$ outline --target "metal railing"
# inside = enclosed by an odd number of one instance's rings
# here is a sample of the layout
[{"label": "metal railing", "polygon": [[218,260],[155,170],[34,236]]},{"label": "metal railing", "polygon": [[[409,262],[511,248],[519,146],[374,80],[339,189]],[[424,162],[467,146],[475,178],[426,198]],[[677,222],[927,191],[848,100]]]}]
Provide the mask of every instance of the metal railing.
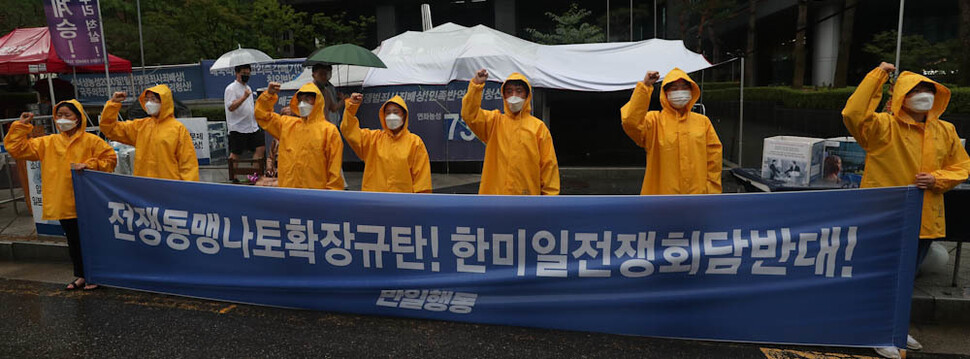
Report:
[{"label": "metal railing", "polygon": [[[22,183],[24,195],[17,196],[14,189],[14,179],[12,174],[13,168],[11,165],[11,160],[12,156],[5,150],[0,156],[2,156],[0,167],[7,174],[8,184],[8,188],[10,195],[10,199],[0,200],[0,205],[9,203],[13,203],[14,210],[16,214],[20,214],[17,204],[19,201],[24,200],[28,189],[26,184]],[[0,119],[0,138],[5,138],[6,136],[4,125],[18,121],[20,118],[9,118],[5,119]],[[39,115],[34,117],[34,121],[44,121],[45,130],[49,126],[53,127],[52,120],[53,116],[49,115]]]}]

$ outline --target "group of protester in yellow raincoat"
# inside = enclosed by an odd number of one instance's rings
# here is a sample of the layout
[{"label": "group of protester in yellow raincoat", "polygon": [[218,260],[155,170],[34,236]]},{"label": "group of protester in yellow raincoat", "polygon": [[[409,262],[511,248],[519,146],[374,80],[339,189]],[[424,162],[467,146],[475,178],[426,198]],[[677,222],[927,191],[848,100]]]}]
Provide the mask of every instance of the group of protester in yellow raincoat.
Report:
[{"label": "group of protester in yellow raincoat", "polygon": [[[285,116],[272,111],[281,85],[273,82],[255,103],[255,118],[260,126],[279,140],[278,182],[281,187],[341,190],[346,186],[341,172],[344,140],[365,163],[362,191],[432,193],[430,160],[422,138],[408,130],[410,116],[406,102],[398,95],[386,102],[379,111],[380,129],[362,129],[356,115],[363,97],[355,93],[345,100],[343,121],[339,127],[326,120],[326,96],[314,82],[302,86],[291,100]],[[950,90],[923,76],[904,71],[893,86],[889,112],[876,112],[883,93],[882,87],[896,69],[885,63],[868,74],[848,101],[843,112],[844,125],[868,154],[861,187],[914,185],[925,190],[920,238],[939,238],[945,235],[942,193],[965,181],[970,173],[970,160],[951,123],[939,119],[949,103]],[[659,92],[660,111],[649,111],[652,93],[660,74],[651,70],[637,83],[629,102],[620,109],[621,128],[647,155],[641,195],[712,194],[721,193],[722,145],[708,117],[691,111],[700,96],[700,88],[685,72],[675,68],[664,76]],[[482,110],[482,93],[489,74],[485,69],[476,72],[462,101],[462,119],[486,146],[479,193],[497,195],[556,195],[560,193],[559,166],[548,126],[531,114],[532,88],[525,75],[514,73],[502,83],[503,110]],[[32,115],[25,113],[4,139],[7,150],[16,158],[41,161],[44,180],[43,218],[61,221],[66,231],[77,278],[67,289],[97,287],[84,281],[70,169],[112,171],[118,159],[105,141],[84,131],[88,120],[77,100],[60,102],[54,111],[59,134],[29,139]],[[137,99],[149,117],[120,123],[117,119],[125,93],[117,91],[104,106],[100,127],[106,138],[135,146],[134,175],[193,182],[200,179],[193,143],[186,128],[175,119],[172,92],[165,84],[146,89]],[[920,259],[925,256],[929,241],[920,241]]]},{"label": "group of protester in yellow raincoat", "polygon": [[[68,240],[68,248],[74,267],[75,280],[67,285],[68,290],[83,289],[88,291],[98,286],[85,280],[71,170],[113,171],[117,163],[117,157],[112,147],[103,139],[85,131],[89,122],[81,104],[75,100],[59,102],[55,107],[54,122],[58,130],[57,134],[31,138],[33,114],[25,113],[13,124],[4,140],[5,147],[14,158],[41,162],[43,220],[59,220]],[[193,142],[186,128],[175,119],[173,94],[166,85],[158,85],[144,91],[139,97],[139,102],[149,117],[130,121],[118,122],[118,113],[126,96],[125,92],[116,92],[104,107],[100,124],[101,132],[109,139],[131,145],[136,149],[133,174],[137,176],[193,181],[199,181],[198,164]]]},{"label": "group of protester in yellow raincoat", "polygon": [[[361,129],[356,115],[362,101],[362,94],[355,93],[345,100],[343,121],[339,129],[325,119],[323,95],[316,84],[308,83],[300,88],[290,102],[290,116],[273,113],[273,106],[277,102],[280,84],[273,82],[257,101],[255,108],[257,123],[280,140],[279,161],[279,182],[282,187],[344,189],[344,184],[340,174],[342,146],[341,134],[351,148],[365,163],[361,189],[365,191],[419,193],[432,193],[430,162],[427,150],[421,138],[408,130],[409,116],[407,104],[397,95],[386,102],[379,111],[380,129]],[[479,194],[535,195],[558,195],[560,190],[558,164],[550,132],[543,122],[531,115],[531,87],[523,74],[512,74],[502,87],[505,104],[504,111],[481,109],[481,99],[487,72],[482,69],[471,83],[463,101],[462,116],[476,136],[487,145]]]}]

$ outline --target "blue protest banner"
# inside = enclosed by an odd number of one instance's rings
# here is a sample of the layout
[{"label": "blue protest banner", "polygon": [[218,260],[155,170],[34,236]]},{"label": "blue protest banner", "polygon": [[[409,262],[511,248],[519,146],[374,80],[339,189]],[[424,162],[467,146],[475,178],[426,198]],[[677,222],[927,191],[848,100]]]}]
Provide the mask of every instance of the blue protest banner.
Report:
[{"label": "blue protest banner", "polygon": [[[481,142],[461,119],[461,102],[468,85],[468,81],[456,81],[446,85],[405,85],[372,87],[359,90],[365,97],[357,112],[362,128],[381,129],[378,114],[381,106],[396,94],[405,99],[409,113],[409,122],[408,129],[422,138],[428,151],[431,161],[483,161],[486,144]],[[487,110],[503,109],[503,102],[500,91],[501,84],[488,82],[483,94],[482,107]],[[281,91],[275,110],[279,111],[288,103],[296,91]],[[344,161],[360,162],[359,158],[345,144]],[[340,118],[335,121],[339,127]],[[340,89],[346,94],[346,89]]]},{"label": "blue protest banner", "polygon": [[[251,65],[251,75],[248,84],[253,90],[267,87],[269,82],[277,82],[284,83],[292,80],[299,76],[303,71],[303,58],[295,59],[281,59],[269,63],[255,64]],[[211,99],[223,99],[226,86],[235,81],[235,74],[234,69],[224,69],[216,70],[214,74],[210,70],[215,60],[202,60],[201,66],[205,84],[205,97]]]},{"label": "blue protest banner", "polygon": [[[182,101],[203,99],[205,95],[201,69],[198,64],[189,64],[160,67],[150,67],[145,71],[136,70],[129,76],[115,76],[111,77],[112,88],[117,91],[130,91],[129,96],[136,96],[149,87],[164,83],[172,90],[174,99]],[[105,102],[111,96],[107,92],[106,82],[103,74],[77,74],[76,77],[71,77],[78,94],[78,100],[82,102]]]},{"label": "blue protest banner", "polygon": [[905,346],[923,193],[912,187],[761,194],[673,196],[553,196],[547,197],[395,194],[252,187],[150,179],[87,171],[73,173],[86,276],[91,282],[118,287],[253,304],[356,313],[676,338],[850,346]]},{"label": "blue protest banner", "polygon": [[[484,159],[485,145],[471,131],[461,119],[462,98],[467,93],[468,81],[455,81],[447,85],[407,85],[364,88],[364,101],[358,111],[358,116],[363,127],[376,129],[381,128],[378,116],[379,109],[386,101],[395,95],[401,96],[407,102],[409,113],[409,130],[421,137],[427,148],[431,161],[480,161]],[[503,102],[500,90],[501,83],[488,82],[483,94],[482,107],[487,110],[503,109]],[[344,151],[352,156],[352,151]]]}]

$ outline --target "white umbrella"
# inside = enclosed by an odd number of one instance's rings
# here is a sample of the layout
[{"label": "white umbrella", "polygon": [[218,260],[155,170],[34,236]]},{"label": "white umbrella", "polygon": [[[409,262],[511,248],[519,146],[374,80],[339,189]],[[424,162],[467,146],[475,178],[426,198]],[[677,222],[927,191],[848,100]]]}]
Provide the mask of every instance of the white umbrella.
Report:
[{"label": "white umbrella", "polygon": [[236,66],[250,64],[270,62],[274,61],[270,56],[257,49],[241,48],[241,46],[237,49],[226,53],[221,56],[215,61],[210,69],[210,73],[214,73],[218,70],[225,69],[231,69]]}]

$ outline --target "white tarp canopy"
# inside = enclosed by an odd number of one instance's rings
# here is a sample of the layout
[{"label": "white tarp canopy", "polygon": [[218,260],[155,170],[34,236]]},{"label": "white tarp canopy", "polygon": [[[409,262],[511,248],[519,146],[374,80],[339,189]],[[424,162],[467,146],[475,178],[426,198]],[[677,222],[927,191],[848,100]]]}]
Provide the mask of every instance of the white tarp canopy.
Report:
[{"label": "white tarp canopy", "polygon": [[[688,50],[681,41],[653,39],[644,41],[561,45],[542,45],[530,42],[481,25],[470,27],[447,23],[424,32],[409,31],[386,40],[374,51],[386,65],[387,69],[335,66],[332,82],[337,86],[378,86],[424,84],[446,84],[454,80],[470,80],[478,69],[488,69],[490,81],[502,81],[513,72],[524,73],[535,87],[582,91],[614,91],[634,88],[648,70],[658,71],[662,76],[676,66],[689,73],[711,67],[710,63],[701,55]],[[312,80],[308,69],[296,79],[283,85],[284,89],[296,90],[301,85]]]}]

